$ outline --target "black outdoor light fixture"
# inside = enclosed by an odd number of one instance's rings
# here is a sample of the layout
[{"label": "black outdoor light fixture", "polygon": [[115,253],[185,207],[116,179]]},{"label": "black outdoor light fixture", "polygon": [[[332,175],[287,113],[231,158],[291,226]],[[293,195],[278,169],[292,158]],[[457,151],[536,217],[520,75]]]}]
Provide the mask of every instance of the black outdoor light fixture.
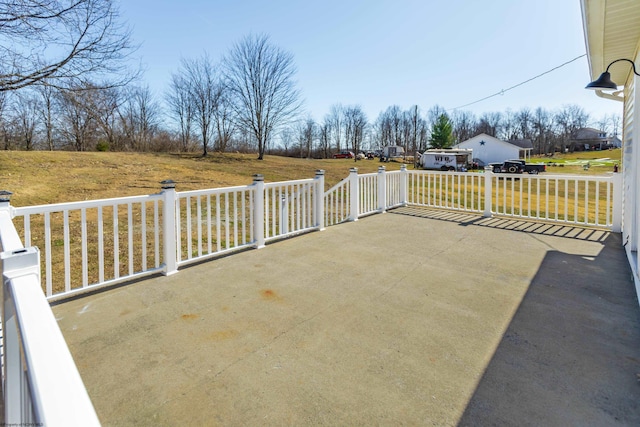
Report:
[{"label": "black outdoor light fixture", "polygon": [[618,59],[613,61],[607,66],[606,71],[602,73],[598,79],[590,83],[585,87],[586,89],[601,90],[617,90],[617,84],[611,80],[610,75],[608,71],[611,66],[615,63],[621,61],[626,61],[632,64],[634,75],[640,76],[636,70],[634,62],[628,59]]}]

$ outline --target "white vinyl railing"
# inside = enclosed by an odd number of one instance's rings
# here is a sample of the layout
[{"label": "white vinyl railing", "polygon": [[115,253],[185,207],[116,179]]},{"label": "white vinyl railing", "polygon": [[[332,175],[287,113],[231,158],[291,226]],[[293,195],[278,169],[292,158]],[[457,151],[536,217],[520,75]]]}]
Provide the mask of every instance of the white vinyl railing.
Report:
[{"label": "white vinyl railing", "polygon": [[258,174],[251,185],[213,189],[177,192],[173,181],[164,181],[161,194],[27,207],[11,208],[26,245],[40,247],[44,262],[42,273],[45,293],[49,299],[72,295],[100,285],[111,284],[156,273],[173,274],[182,266],[237,250],[263,246],[266,242],[360,218],[400,206],[413,205],[508,217],[619,229],[620,225],[619,175],[599,176],[496,174],[487,169],[484,173],[408,170],[403,165],[400,171],[387,172],[382,165],[377,173],[359,174],[354,167],[348,177],[324,193],[324,173],[320,170],[315,178],[265,184]]},{"label": "white vinyl railing", "polygon": [[350,196],[351,179],[343,179],[324,194],[324,218],[326,226],[335,225],[349,220],[350,210]]},{"label": "white vinyl railing", "polygon": [[[108,284],[131,279],[143,274],[149,274],[160,271],[161,249],[161,218],[160,205],[163,201],[162,194],[152,195],[13,208],[13,217],[22,217],[22,231],[26,246],[38,246],[44,253],[44,266],[43,277],[46,295],[50,297],[56,294],[69,295],[97,283]],[[65,268],[53,270],[54,264]]]},{"label": "white vinyl railing", "polygon": [[264,185],[264,237],[266,241],[285,237],[315,229],[320,223],[320,213],[317,209],[319,202],[321,206],[324,190],[313,178],[304,180],[270,183]]},{"label": "white vinyl railing", "polygon": [[486,217],[498,216],[554,222],[575,225],[609,228],[616,232],[620,232],[621,216],[621,182],[619,173],[606,176],[595,176],[507,174],[494,174],[489,168],[482,173],[464,172],[410,171],[408,179],[408,204],[468,212],[481,213]]},{"label": "white vinyl railing", "polygon": [[485,191],[491,195],[490,204],[486,201],[485,210],[495,215],[524,219],[532,219],[565,224],[608,228],[616,232],[620,232],[622,211],[621,192],[621,177],[618,173],[607,176],[551,175],[532,175],[494,174],[486,171],[485,180]]},{"label": "white vinyl railing", "polygon": [[176,227],[178,252],[177,261],[179,266],[209,257],[252,246],[254,241],[253,230],[253,216],[254,194],[252,186],[240,186],[227,188],[181,192],[176,193],[177,198]]},{"label": "white vinyl railing", "polygon": [[41,289],[39,250],[34,247],[24,247],[12,223],[8,201],[3,199],[0,203],[0,267],[2,275],[3,304],[2,309],[2,388],[4,399],[4,414],[3,425],[84,426],[99,426],[99,421],[58,325]]},{"label": "white vinyl railing", "polygon": [[484,212],[484,192],[485,178],[482,174],[457,172],[423,171],[410,171],[408,181],[408,203],[412,205],[457,210],[467,212],[480,213]]}]

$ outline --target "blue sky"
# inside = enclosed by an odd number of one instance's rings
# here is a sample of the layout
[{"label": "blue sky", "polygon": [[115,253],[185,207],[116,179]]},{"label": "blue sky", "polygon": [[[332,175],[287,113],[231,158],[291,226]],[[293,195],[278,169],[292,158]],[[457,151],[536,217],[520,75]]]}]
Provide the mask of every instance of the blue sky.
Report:
[{"label": "blue sky", "polygon": [[[172,73],[178,70],[181,58],[197,58],[206,52],[216,61],[236,42],[248,34],[268,34],[275,45],[293,54],[297,70],[297,83],[305,102],[306,112],[320,122],[333,104],[360,105],[372,123],[381,111],[392,105],[406,109],[417,103],[424,112],[436,104],[448,109],[467,104],[510,87],[586,53],[579,0],[344,0],[304,1],[282,0],[192,0],[188,1],[154,0],[121,1],[121,16],[132,27],[134,40],[142,45],[136,53],[145,68],[144,81],[160,98],[167,88]],[[623,104],[599,98],[583,87],[590,81],[587,59],[583,57],[560,69],[504,94],[464,108],[478,115],[487,112],[543,107],[551,111],[567,104],[578,104],[597,119],[606,114],[621,114]]]}]

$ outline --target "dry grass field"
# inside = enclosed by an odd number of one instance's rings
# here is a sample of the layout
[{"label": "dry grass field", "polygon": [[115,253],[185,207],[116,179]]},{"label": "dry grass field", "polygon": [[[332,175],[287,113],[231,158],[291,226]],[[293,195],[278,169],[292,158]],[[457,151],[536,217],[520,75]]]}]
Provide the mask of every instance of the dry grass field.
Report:
[{"label": "dry grass field", "polygon": [[[252,183],[252,174],[264,174],[266,183],[314,177],[316,169],[325,169],[325,180],[327,189],[347,176],[351,167],[357,167],[360,173],[376,172],[381,163],[377,160],[364,160],[356,162],[346,159],[328,160],[299,159],[265,155],[264,161],[257,160],[255,154],[214,153],[205,158],[196,154],[172,154],[88,152],[0,151],[0,190],[13,191],[12,206],[24,206],[158,193],[162,179],[171,179],[177,182],[177,191],[244,185]],[[533,160],[558,165],[546,168],[549,173],[593,174],[604,174],[612,171],[612,163],[620,161],[620,150],[575,153]],[[383,163],[387,170],[399,170],[401,162]],[[585,172],[583,165],[589,161],[591,168]]]},{"label": "dry grass field", "polygon": [[[160,191],[160,180],[171,179],[177,182],[176,190],[181,191],[251,184],[253,174],[263,174],[267,183],[296,179],[313,178],[317,169],[325,169],[325,181],[328,188],[348,176],[350,167],[357,167],[360,173],[376,172],[381,163],[377,160],[363,160],[356,162],[347,159],[327,160],[298,159],[267,155],[261,162],[254,154],[212,154],[205,158],[195,154],[110,153],[98,152],[46,152],[0,151],[0,190],[8,190],[14,193],[10,202],[15,206],[23,206],[150,194]],[[401,163],[383,163],[388,170],[399,170]]]}]

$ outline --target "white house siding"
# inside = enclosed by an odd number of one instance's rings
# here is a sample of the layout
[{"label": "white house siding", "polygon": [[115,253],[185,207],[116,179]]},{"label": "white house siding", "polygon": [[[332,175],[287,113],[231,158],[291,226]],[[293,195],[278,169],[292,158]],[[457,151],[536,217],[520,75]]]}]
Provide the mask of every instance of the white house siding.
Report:
[{"label": "white house siding", "polygon": [[514,145],[501,140],[483,133],[475,136],[465,141],[460,143],[453,147],[454,148],[473,149],[473,158],[481,160],[485,165],[489,163],[500,162],[510,159],[519,159],[520,148]]},{"label": "white house siding", "polygon": [[[637,146],[637,133],[636,126],[640,121],[640,110],[634,107],[640,97],[640,86],[632,73],[625,85],[624,121],[623,132],[623,192],[623,241],[627,243],[627,248],[631,253],[631,259],[635,264],[635,272],[640,271],[639,259],[637,253],[640,242],[640,221],[638,221],[638,190],[640,186],[640,174],[638,170],[640,163],[640,151]],[[636,56],[636,62],[640,59]]]}]

